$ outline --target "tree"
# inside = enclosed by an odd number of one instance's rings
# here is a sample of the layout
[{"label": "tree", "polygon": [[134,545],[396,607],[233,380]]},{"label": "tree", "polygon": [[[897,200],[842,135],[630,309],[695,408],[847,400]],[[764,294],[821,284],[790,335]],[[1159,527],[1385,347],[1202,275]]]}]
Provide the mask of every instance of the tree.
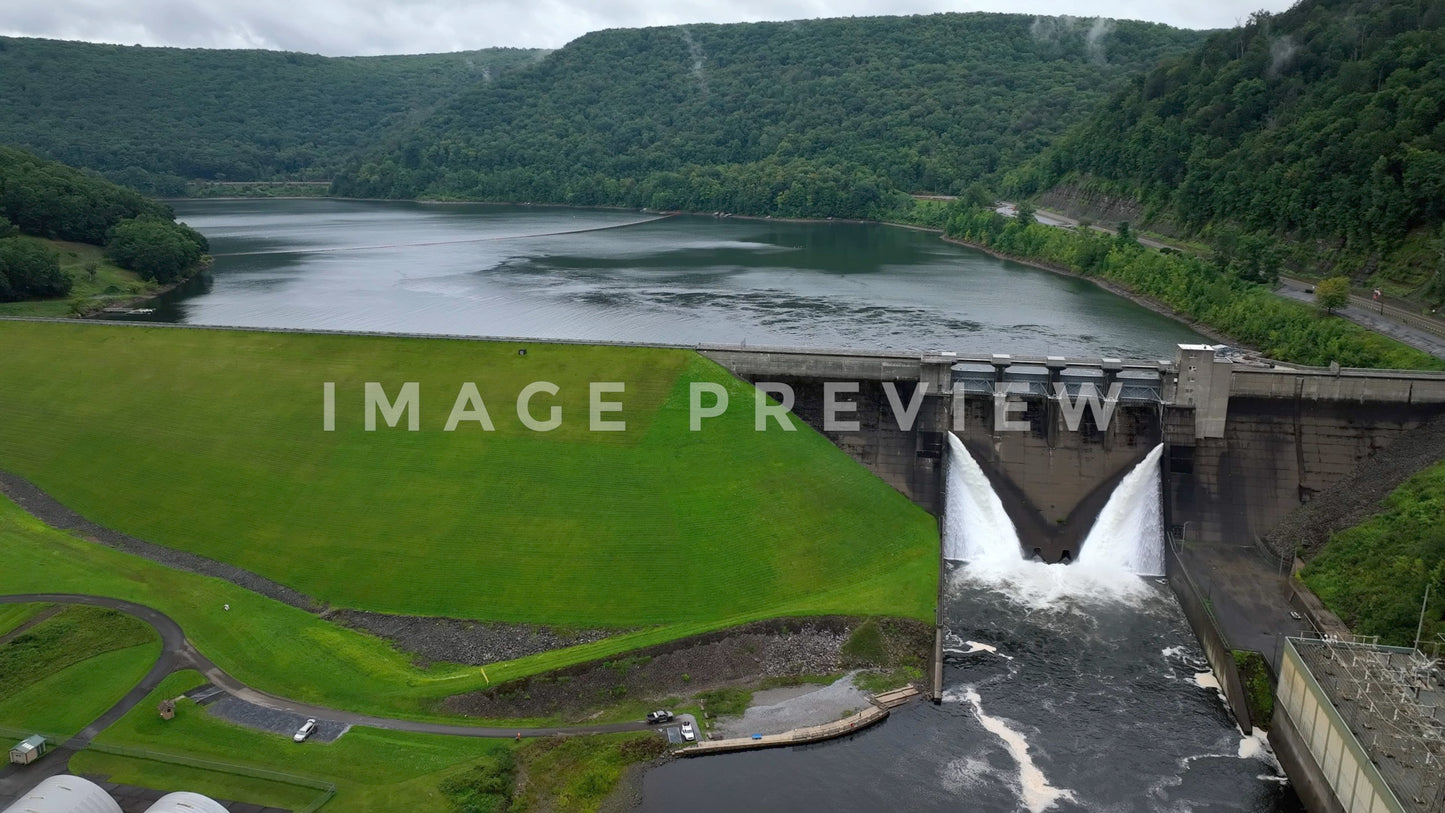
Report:
[{"label": "tree", "polygon": [[166,284],[181,280],[195,267],[208,247],[205,238],[187,226],[158,218],[144,217],[123,221],[113,229],[106,250],[108,256],[118,265],[136,272],[145,278]]},{"label": "tree", "polygon": [[1137,243],[1136,239],[1133,235],[1129,221],[1122,221],[1118,223],[1116,234],[1116,239],[1122,245],[1133,245]]},{"label": "tree", "polygon": [[18,228],[13,225],[5,216],[0,215],[0,238],[4,238],[12,236],[18,233]]},{"label": "tree", "polygon": [[1327,313],[1332,313],[1335,309],[1343,307],[1348,304],[1350,291],[1350,280],[1342,275],[1323,280],[1317,284],[1315,291],[1315,300],[1317,307]]},{"label": "tree", "polygon": [[60,269],[58,255],[39,242],[24,238],[9,238],[0,241],[0,299],[56,298],[68,295],[72,285],[72,279]]}]

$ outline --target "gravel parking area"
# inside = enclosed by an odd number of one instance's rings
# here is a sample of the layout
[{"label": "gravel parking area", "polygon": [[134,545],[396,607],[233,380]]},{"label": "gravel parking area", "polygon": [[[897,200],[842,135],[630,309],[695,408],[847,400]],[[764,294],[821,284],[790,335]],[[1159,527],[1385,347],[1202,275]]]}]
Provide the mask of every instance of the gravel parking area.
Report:
[{"label": "gravel parking area", "polygon": [[[273,733],[290,739],[307,719],[304,715],[271,709],[253,704],[235,697],[228,696],[204,706],[208,713],[231,722],[254,729]],[[306,742],[327,743],[334,742],[349,730],[349,725],[318,718],[318,727]]]},{"label": "gravel parking area", "polygon": [[869,704],[868,694],[853,685],[853,672],[826,686],[810,685],[767,690],[754,693],[751,705],[741,717],[719,719],[713,725],[713,733],[717,738],[745,737],[754,734],[776,734],[799,728],[836,721],[848,713],[866,708]]}]

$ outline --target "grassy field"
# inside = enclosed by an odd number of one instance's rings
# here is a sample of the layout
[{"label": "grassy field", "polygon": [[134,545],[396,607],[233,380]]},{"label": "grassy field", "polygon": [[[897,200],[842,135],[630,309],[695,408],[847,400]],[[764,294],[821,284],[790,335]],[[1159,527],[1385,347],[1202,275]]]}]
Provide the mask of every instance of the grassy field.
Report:
[{"label": "grassy field", "polygon": [[[513,810],[595,810],[629,765],[658,757],[667,747],[656,733],[526,741],[521,747],[508,740],[486,740],[401,733],[367,728],[352,729],[335,743],[294,744],[288,738],[249,730],[211,717],[189,700],[178,701],[174,720],[163,721],[153,711],[160,699],[177,697],[205,680],[199,673],[188,671],[172,675],[142,704],[98,738],[101,745],[143,750],[145,756],[86,750],[72,760],[72,770],[109,776],[114,781],[164,789],[184,788],[216,798],[295,809],[317,798],[318,790],[296,782],[297,778],[333,783],[337,794],[325,807],[325,811],[422,810],[486,810],[510,798]],[[205,768],[167,761],[176,755],[213,764]],[[275,771],[291,776],[291,780],[247,774],[252,771]],[[525,777],[525,788],[514,794],[513,780],[519,775]]]},{"label": "grassy field", "polygon": [[0,685],[11,691],[17,690],[95,655],[160,640],[151,627],[129,616],[106,609],[74,605],[33,627],[0,648]]},{"label": "grassy field", "polygon": [[[91,519],[141,537],[247,567],[334,605],[390,612],[586,626],[635,626],[713,622],[746,616],[835,612],[931,617],[937,541],[934,521],[811,430],[754,432],[750,388],[690,351],[534,344],[523,357],[514,345],[458,341],[150,329],[4,322],[0,366],[0,466],[24,475]],[[404,381],[421,382],[421,431],[363,429],[362,391],[367,381],[383,382],[393,396]],[[564,424],[546,434],[523,428],[512,406],[521,387],[538,379],[558,384]],[[588,381],[624,381],[625,432],[588,432]],[[720,382],[739,406],[696,432],[688,432],[688,384],[695,381]],[[476,381],[497,429],[442,430],[462,382]],[[322,382],[337,382],[336,432],[322,432]],[[550,401],[543,395],[533,410],[542,415]]]},{"label": "grassy field", "polygon": [[[0,562],[0,595],[45,590],[114,596],[155,607],[176,619],[199,649],[232,675],[255,687],[291,698],[363,712],[426,719],[441,719],[430,709],[447,695],[483,688],[488,682],[476,668],[437,663],[423,670],[383,640],[323,620],[314,615],[222,581],[173,570],[132,555],[121,553],[49,528],[6,499],[0,498]],[[659,626],[589,644],[487,666],[488,679],[496,682],[617,654],[640,647],[757,619],[762,615]],[[563,722],[549,719],[530,722],[552,724]],[[529,721],[510,721],[506,724],[528,725]]]},{"label": "grassy field", "polygon": [[[447,778],[501,756],[515,746],[509,741],[423,735],[360,728],[351,730],[335,743],[293,743],[290,738],[250,730],[213,718],[189,700],[178,701],[174,720],[161,720],[155,711],[157,704],[205,681],[197,672],[182,672],[172,676],[135,709],[96,740],[104,744],[124,746],[319,779],[336,784],[337,797],[324,808],[328,811],[373,810],[447,810],[439,785]],[[167,763],[86,751],[72,761],[72,770],[108,774],[115,780],[155,787],[175,787],[184,778],[188,789],[228,799],[291,806],[317,796],[314,790],[217,771],[200,771]]]},{"label": "grassy field", "polygon": [[110,302],[130,299],[156,290],[158,286],[154,283],[143,280],[133,272],[115,266],[107,260],[101,247],[94,245],[29,237],[22,238],[44,243],[58,254],[61,269],[75,281],[69,297],[57,299],[15,302],[0,302],[0,316],[28,316],[61,317],[74,313],[74,303],[79,303],[88,309],[103,307]]},{"label": "grassy field", "polygon": [[37,604],[10,604],[0,605],[0,637],[8,634],[53,605]]},{"label": "grassy field", "polygon": [[158,639],[153,642],[102,653],[61,669],[25,687],[0,697],[0,726],[13,729],[23,729],[55,735],[72,735],[79,732],[122,698],[149,670],[160,654],[161,645]]},{"label": "grassy field", "polygon": [[[0,695],[0,726],[64,735],[77,733],[116,702],[147,672],[161,652],[160,638],[152,628],[128,616],[97,608],[77,606],[66,608],[0,647],[0,685],[6,688]],[[42,608],[37,605],[20,605],[30,617]]]}]

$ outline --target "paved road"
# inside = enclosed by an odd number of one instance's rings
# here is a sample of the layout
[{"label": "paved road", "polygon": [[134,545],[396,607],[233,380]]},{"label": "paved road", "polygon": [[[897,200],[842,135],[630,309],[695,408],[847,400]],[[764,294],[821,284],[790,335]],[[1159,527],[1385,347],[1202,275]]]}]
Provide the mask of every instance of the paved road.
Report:
[{"label": "paved road", "polygon": [[1260,651],[1278,674],[1282,637],[1307,634],[1309,622],[1295,618],[1285,593],[1285,584],[1290,575],[1274,563],[1267,562],[1254,546],[1187,542],[1179,553],[1179,558],[1205,599],[1210,602],[1212,612],[1232,648]]},{"label": "paved road", "polygon": [[66,745],[82,748],[102,730],[120,718],[149,694],[166,676],[179,669],[194,668],[228,694],[263,707],[344,724],[412,732],[488,738],[535,737],[614,733],[649,730],[650,726],[641,721],[590,725],[525,728],[509,727],[491,727],[427,722],[365,715],[292,700],[251,688],[220,669],[194,647],[174,620],[153,608],[120,599],[89,595],[36,593],[0,597],[0,603],[20,603],[41,602],[100,606],[126,613],[147,622],[157,630],[163,641],[162,654],[150,671],[127,695]]},{"label": "paved road", "polygon": [[[1080,225],[1080,221],[1061,213],[1050,210],[1036,208],[1034,217],[1037,222],[1043,225],[1065,228],[1074,228]],[[1169,248],[1178,250],[1178,246],[1172,246],[1166,243],[1135,235],[1135,240],[1142,245],[1157,249]],[[1008,202],[1001,202],[994,210],[1007,217],[1014,217],[1016,213],[1015,204]],[[1099,225],[1090,225],[1091,230],[1109,234],[1116,234],[1115,230]]]},{"label": "paved road", "polygon": [[[1335,313],[1354,322],[1445,360],[1445,338],[1400,322],[1387,315],[1372,311],[1366,307],[1353,303],[1343,308],[1335,309]],[[1314,304],[1313,283],[1286,278],[1281,278],[1277,293],[1288,298],[1307,303]]]},{"label": "paved road", "polygon": [[[1386,313],[1378,313],[1356,303],[1335,311],[1339,315],[1369,329],[1395,339],[1439,358],[1445,359],[1445,337],[1411,326],[1391,317]],[[1313,304],[1312,283],[1282,277],[1276,294],[1292,299]],[[1060,213],[1041,209],[1035,211],[1035,220],[1044,225],[1066,228],[1079,226],[1079,221]],[[1159,241],[1136,236],[1137,243],[1157,249],[1178,248]],[[1015,204],[1001,201],[994,210],[1010,218],[1016,215]],[[1111,229],[1094,224],[1093,230],[1114,233]]]}]

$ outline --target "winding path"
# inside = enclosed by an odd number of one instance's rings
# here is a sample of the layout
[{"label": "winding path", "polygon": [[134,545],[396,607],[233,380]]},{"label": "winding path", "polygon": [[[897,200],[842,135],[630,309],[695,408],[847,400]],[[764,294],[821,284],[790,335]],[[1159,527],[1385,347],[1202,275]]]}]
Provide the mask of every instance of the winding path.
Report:
[{"label": "winding path", "polygon": [[36,593],[0,596],[0,603],[46,603],[92,605],[120,611],[150,624],[162,638],[162,653],[148,673],[118,702],[62,747],[77,750],[84,748],[102,730],[117,721],[148,695],[173,671],[190,668],[199,671],[218,688],[235,697],[266,708],[347,724],[399,731],[458,736],[497,738],[560,736],[616,733],[651,730],[651,726],[641,721],[587,725],[524,728],[512,727],[492,727],[428,722],[366,715],[291,700],[251,688],[222,670],[197,650],[174,620],[154,608],[117,598],[81,594]]}]

